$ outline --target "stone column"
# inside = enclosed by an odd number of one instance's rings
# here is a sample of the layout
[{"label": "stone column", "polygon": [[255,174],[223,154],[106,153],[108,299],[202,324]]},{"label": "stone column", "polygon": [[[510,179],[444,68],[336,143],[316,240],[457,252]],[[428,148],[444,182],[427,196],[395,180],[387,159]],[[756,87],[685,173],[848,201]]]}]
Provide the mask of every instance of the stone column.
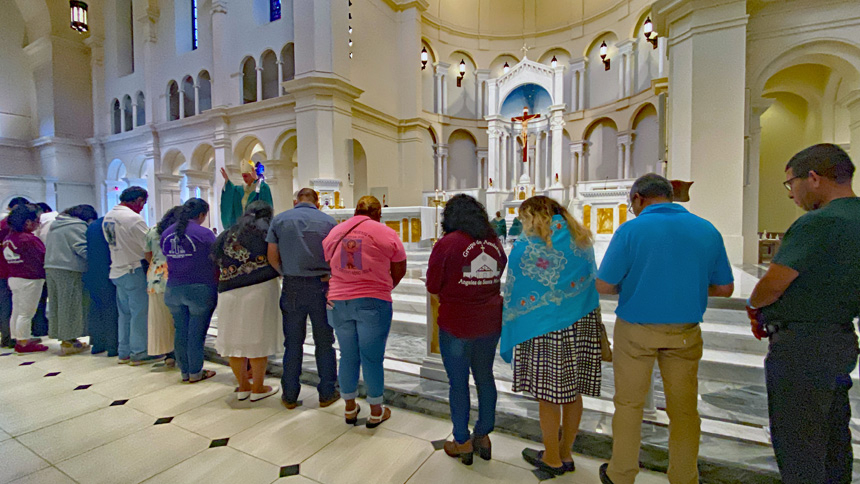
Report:
[{"label": "stone column", "polygon": [[448,98],[448,88],[446,79],[446,75],[443,75],[441,80],[442,86],[442,114],[447,115],[449,111]]},{"label": "stone column", "polygon": [[672,94],[672,114],[669,120],[669,178],[696,182],[691,195],[690,211],[712,222],[722,235],[731,263],[741,263],[743,259],[743,243],[742,226],[745,93],[746,85],[746,46],[748,15],[745,1],[680,0],[658,2],[653,10],[660,25],[655,28],[660,32],[668,32],[672,73],[669,79],[669,90]]},{"label": "stone column", "polygon": [[534,173],[533,182],[537,191],[541,191],[544,189],[545,175],[545,167],[542,156],[542,145],[544,141],[543,130],[538,130],[535,134],[534,152],[533,173]]},{"label": "stone column", "polygon": [[630,152],[630,147],[632,139],[632,134],[628,131],[618,133],[617,139],[618,153],[618,178],[621,179],[629,178],[629,164],[631,159]]},{"label": "stone column", "polygon": [[[195,193],[199,187],[200,193],[199,198],[207,201],[211,206],[213,205],[212,194],[212,184],[214,180],[212,173],[188,169],[190,170],[183,170],[182,174],[186,176],[187,180],[187,186],[189,190],[189,197],[197,196]],[[217,227],[220,216],[220,211],[216,212],[210,209],[210,215],[208,218],[208,227]],[[220,199],[220,193],[218,195]]]},{"label": "stone column", "polygon": [[179,95],[179,118],[183,120],[186,116],[185,109],[185,94],[184,90],[180,84]]},{"label": "stone column", "polygon": [[764,113],[773,103],[775,99],[767,99],[761,98],[750,102],[748,120],[746,124],[745,143],[746,152],[744,172],[744,182],[743,195],[744,199],[743,212],[743,260],[745,264],[757,264],[759,252],[758,242],[759,210],[759,186],[760,176],[759,171],[760,161],[761,117]]},{"label": "stone column", "polygon": [[106,179],[107,165],[105,154],[104,145],[95,139],[89,140],[93,158],[94,172],[94,178],[97,182],[95,187],[97,204],[96,206],[98,213],[106,213],[111,207],[106,207],[106,188],[104,183],[97,183]]},{"label": "stone column", "polygon": [[509,155],[510,134],[506,131],[503,130],[500,138],[501,148],[501,154],[499,166],[499,178],[500,188],[503,192],[511,189],[511,185],[509,172],[510,154]]},{"label": "stone column", "polygon": [[441,162],[442,170],[442,190],[448,190],[449,186],[448,171],[448,149],[447,145],[440,145]]},{"label": "stone column", "polygon": [[477,117],[481,119],[489,114],[489,89],[488,82],[491,71],[487,69],[478,69],[476,72],[477,81],[479,86],[478,97],[480,105],[480,109],[477,113]]},{"label": "stone column", "polygon": [[[214,225],[219,228],[219,232],[224,231],[220,219],[220,198],[225,185],[225,182],[219,171],[223,168],[233,167],[233,154],[231,141],[227,129],[226,123],[223,119],[216,125],[215,138],[213,145],[215,158],[215,181],[213,189],[213,201],[211,211],[216,214]],[[277,198],[278,194],[273,194],[273,198]]]},{"label": "stone column", "polygon": [[476,151],[478,162],[478,182],[477,187],[480,189],[488,189],[489,167],[489,161],[488,156],[489,148],[477,148]]},{"label": "stone column", "polygon": [[[843,105],[848,109],[850,117],[849,127],[850,129],[850,145],[849,154],[852,158],[855,164],[860,163],[860,90],[854,90],[848,94],[847,98],[843,101]],[[855,193],[860,193],[860,176],[855,175],[853,185]]]},{"label": "stone column", "polygon": [[256,101],[263,101],[263,81],[262,77],[263,69],[261,65],[258,65],[255,70],[256,72],[256,84],[257,90],[256,97]]},{"label": "stone column", "polygon": [[[233,51],[232,38],[232,31],[227,11],[228,0],[212,0],[211,12],[212,28],[212,62],[211,91],[212,107],[225,107],[231,105],[230,99],[236,92],[240,92],[236,82],[241,83],[241,77],[231,77],[232,73],[236,71],[236,66],[231,65],[232,57],[225,54]],[[242,97],[238,98],[238,104],[242,103]],[[221,179],[220,175],[216,179]]]},{"label": "stone column", "polygon": [[488,147],[487,170],[486,178],[491,178],[494,184],[490,187],[486,179],[488,193],[495,193],[504,189],[501,173],[501,165],[503,162],[503,154],[502,145],[503,133],[501,128],[502,122],[500,117],[488,117]]},{"label": "stone column", "polygon": [[138,117],[137,113],[137,109],[138,105],[136,101],[133,101],[132,106],[132,124],[131,129],[134,129],[137,125]]},{"label": "stone column", "polygon": [[167,208],[182,204],[180,191],[181,189],[180,184],[183,176],[177,175],[158,174],[156,177],[159,187],[158,193],[159,203],[163,210]]},{"label": "stone column", "polygon": [[434,66],[434,103],[435,113],[442,114],[444,110],[443,107],[443,92],[444,74],[450,65],[442,63],[436,63]]},{"label": "stone column", "polygon": [[667,57],[668,41],[665,36],[659,36],[658,39],[658,78],[663,78],[667,77],[668,73],[667,66]]},{"label": "stone column", "polygon": [[563,189],[564,185],[561,178],[563,170],[563,131],[565,123],[563,114],[565,110],[565,105],[558,105],[551,107],[550,126],[552,134],[552,170],[551,177],[553,189]]},{"label": "stone column", "polygon": [[[199,92],[199,88],[200,88],[199,84],[195,79],[195,82],[193,86],[194,90],[194,99],[195,111],[194,113],[195,115],[200,113]],[[211,81],[210,84],[211,86]]]},{"label": "stone column", "polygon": [[630,39],[617,44],[619,57],[622,61],[619,71],[622,81],[620,85],[620,98],[630,97],[634,94],[635,86],[635,79],[636,39]]},{"label": "stone column", "polygon": [[584,169],[582,156],[583,158],[584,141],[574,141],[569,144],[571,164],[570,171],[571,181],[570,195],[572,199],[576,198],[578,194],[577,184],[583,180],[583,171]]},{"label": "stone column", "polygon": [[282,59],[277,62],[278,80],[278,96],[284,95],[284,90],[282,86],[284,81],[283,76],[283,67],[284,63]]},{"label": "stone column", "polygon": [[443,190],[442,175],[442,159],[439,145],[434,145],[434,155],[435,177],[435,190]]},{"label": "stone column", "polygon": [[585,93],[587,58],[581,58],[570,63],[571,76],[571,111],[581,111],[585,109]]}]

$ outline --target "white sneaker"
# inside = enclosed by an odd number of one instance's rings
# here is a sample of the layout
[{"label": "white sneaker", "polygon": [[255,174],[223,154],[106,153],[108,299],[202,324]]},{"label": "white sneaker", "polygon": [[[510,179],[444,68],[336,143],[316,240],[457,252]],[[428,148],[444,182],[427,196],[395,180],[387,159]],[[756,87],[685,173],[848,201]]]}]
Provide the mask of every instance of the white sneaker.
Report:
[{"label": "white sneaker", "polygon": [[256,402],[276,394],[280,391],[279,385],[273,385],[269,392],[259,393],[250,393],[250,402]]}]

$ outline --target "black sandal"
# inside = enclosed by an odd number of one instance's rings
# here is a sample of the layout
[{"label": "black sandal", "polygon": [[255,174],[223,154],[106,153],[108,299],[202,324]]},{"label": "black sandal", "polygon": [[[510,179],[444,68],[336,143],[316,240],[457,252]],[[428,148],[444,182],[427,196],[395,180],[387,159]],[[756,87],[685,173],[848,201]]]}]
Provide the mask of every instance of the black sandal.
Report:
[{"label": "black sandal", "polygon": [[382,415],[378,416],[373,416],[372,414],[367,418],[366,428],[373,429],[377,427],[386,421],[391,418],[391,412],[389,408],[383,405]]},{"label": "black sandal", "polygon": [[345,411],[345,422],[350,425],[355,425],[357,422],[359,413],[361,408],[359,404],[356,403],[355,409],[351,411]]}]

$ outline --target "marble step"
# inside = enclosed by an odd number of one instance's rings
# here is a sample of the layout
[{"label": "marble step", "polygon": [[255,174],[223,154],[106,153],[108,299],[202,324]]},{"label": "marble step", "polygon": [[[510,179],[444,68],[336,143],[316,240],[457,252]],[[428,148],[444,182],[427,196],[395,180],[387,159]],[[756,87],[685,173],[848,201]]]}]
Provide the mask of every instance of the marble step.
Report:
[{"label": "marble step", "polygon": [[403,294],[404,295],[411,295],[426,296],[426,290],[424,282],[417,278],[404,278],[394,290],[393,295]]},{"label": "marble step", "polygon": [[392,293],[393,310],[396,312],[412,313],[418,315],[426,315],[426,296],[421,295]]}]

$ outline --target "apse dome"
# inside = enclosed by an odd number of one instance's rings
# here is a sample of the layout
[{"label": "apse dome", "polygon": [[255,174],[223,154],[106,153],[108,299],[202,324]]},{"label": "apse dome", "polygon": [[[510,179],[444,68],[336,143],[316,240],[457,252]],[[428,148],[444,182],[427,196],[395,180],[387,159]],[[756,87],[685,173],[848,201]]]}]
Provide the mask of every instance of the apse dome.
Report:
[{"label": "apse dome", "polygon": [[627,5],[627,0],[583,0],[575,2],[568,0],[429,0],[429,7],[424,15],[427,20],[449,30],[471,35],[500,38],[539,34],[546,34],[566,29],[599,16],[621,5]]}]

